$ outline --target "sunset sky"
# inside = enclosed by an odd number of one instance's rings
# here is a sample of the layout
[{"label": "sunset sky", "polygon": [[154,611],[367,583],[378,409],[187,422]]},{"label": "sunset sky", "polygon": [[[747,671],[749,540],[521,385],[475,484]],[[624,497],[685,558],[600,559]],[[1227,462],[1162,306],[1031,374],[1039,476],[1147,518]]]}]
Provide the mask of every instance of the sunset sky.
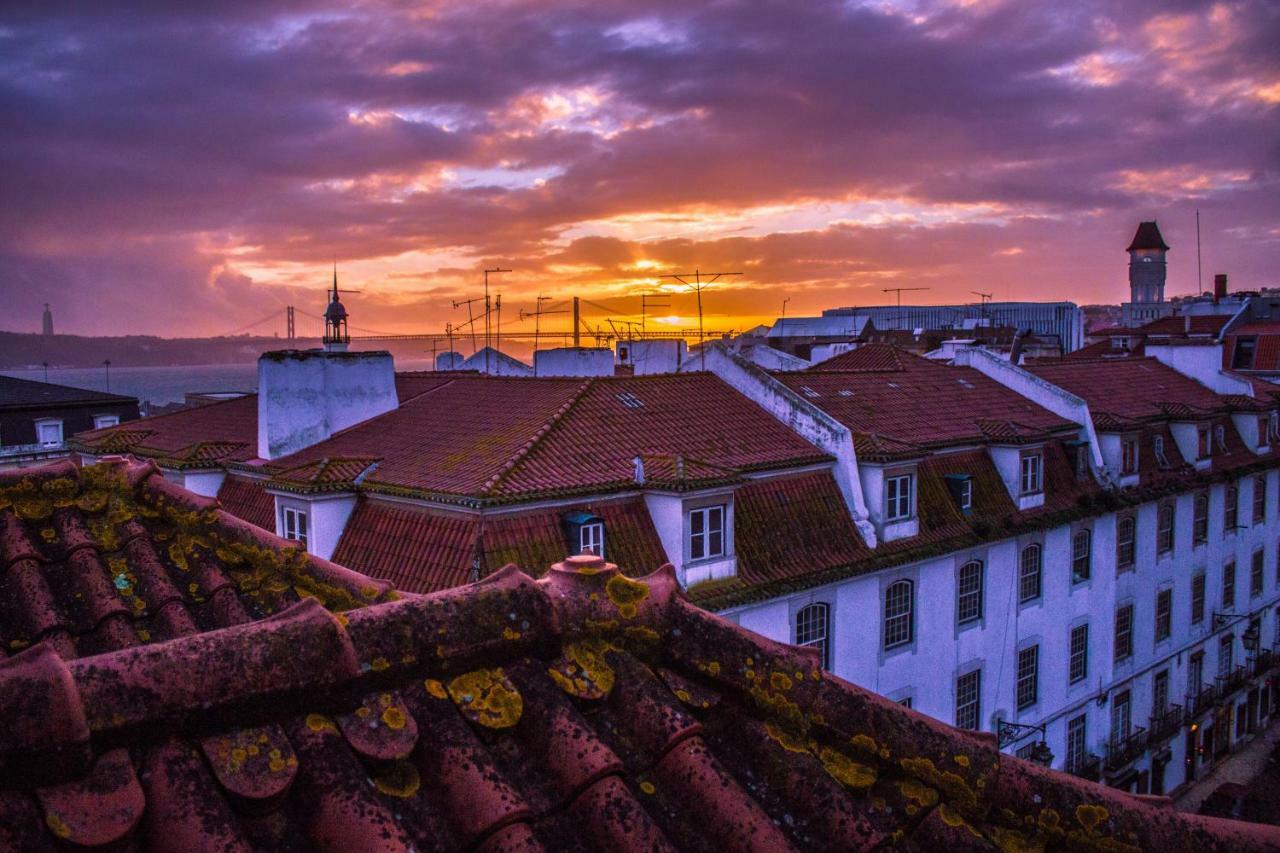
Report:
[{"label": "sunset sky", "polygon": [[[1044,0],[702,2],[651,0],[568,2],[110,2],[5,3],[0,26],[0,329],[38,331],[42,302],[52,302],[59,331],[87,334],[220,334],[294,305],[318,314],[335,258],[359,330],[436,331],[467,316],[450,303],[476,294],[485,266],[510,267],[501,281],[507,329],[540,292],[558,301],[576,293],[628,316],[661,273],[693,269],[742,271],[705,294],[708,327],[741,328],[779,314],[816,313],[821,307],[892,303],[885,287],[929,287],[903,302],[973,301],[975,289],[998,298],[1119,302],[1126,295],[1124,250],[1138,220],[1156,217],[1170,246],[1170,296],[1196,290],[1194,210],[1202,210],[1205,280],[1227,271],[1236,289],[1280,284],[1280,2],[1104,2]],[[678,293],[665,313],[686,325],[695,308]],[[284,331],[279,321],[253,331]]]}]

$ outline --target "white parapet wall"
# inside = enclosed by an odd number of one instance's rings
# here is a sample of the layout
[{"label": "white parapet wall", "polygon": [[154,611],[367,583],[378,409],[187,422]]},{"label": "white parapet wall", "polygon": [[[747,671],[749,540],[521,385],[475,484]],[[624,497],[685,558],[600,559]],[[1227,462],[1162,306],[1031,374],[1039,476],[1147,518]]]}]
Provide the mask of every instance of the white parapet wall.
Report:
[{"label": "white parapet wall", "polygon": [[674,373],[679,371],[688,358],[687,343],[681,339],[644,339],[640,340],[620,340],[616,342],[617,364],[631,366],[635,375],[645,375]]},{"label": "white parapet wall", "polygon": [[534,356],[534,375],[541,377],[587,377],[610,376],[614,375],[614,352],[608,348],[562,347],[535,351]]},{"label": "white parapet wall", "polygon": [[328,352],[320,350],[268,352],[258,360],[258,455],[265,459],[279,458],[324,440],[341,430],[395,409],[398,405],[393,358],[386,352]]}]

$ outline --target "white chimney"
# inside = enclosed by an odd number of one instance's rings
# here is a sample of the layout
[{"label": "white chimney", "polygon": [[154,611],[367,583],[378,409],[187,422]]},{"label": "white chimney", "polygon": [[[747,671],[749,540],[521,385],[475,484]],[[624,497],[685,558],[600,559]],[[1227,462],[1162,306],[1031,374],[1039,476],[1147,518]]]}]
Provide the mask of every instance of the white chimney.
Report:
[{"label": "white chimney", "polygon": [[389,352],[343,352],[318,350],[265,352],[258,360],[258,457],[275,460],[327,439],[336,432],[392,410],[398,407],[393,359]]}]

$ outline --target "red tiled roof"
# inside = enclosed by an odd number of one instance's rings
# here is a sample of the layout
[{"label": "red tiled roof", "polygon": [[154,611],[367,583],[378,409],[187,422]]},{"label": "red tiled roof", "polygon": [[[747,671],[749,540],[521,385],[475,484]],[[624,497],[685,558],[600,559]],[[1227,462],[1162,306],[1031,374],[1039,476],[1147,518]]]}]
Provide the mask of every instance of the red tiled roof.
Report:
[{"label": "red tiled roof", "polygon": [[541,379],[462,375],[386,414],[341,432],[330,439],[272,463],[275,471],[327,458],[350,456],[379,458],[378,466],[363,481],[371,491],[467,497],[497,502],[634,487],[634,457],[686,458],[686,478],[700,481],[734,476],[740,471],[807,464],[828,458],[714,375],[695,373],[665,376]]},{"label": "red tiled roof", "polygon": [[798,577],[851,564],[870,553],[854,526],[843,498],[830,471],[823,471],[791,476],[754,480],[736,490],[734,504],[734,534],[738,576],[743,583],[752,584]]},{"label": "red tiled roof", "polygon": [[807,369],[808,373],[818,372],[839,371],[855,372],[866,371],[876,372],[905,370],[903,359],[912,355],[894,345],[877,343],[863,345],[824,361],[818,363]]},{"label": "red tiled roof", "polygon": [[943,365],[900,351],[896,353],[897,367],[881,371],[808,371],[803,373],[777,374],[777,379],[854,431],[881,441],[902,442],[927,447],[986,440],[987,434],[982,424],[990,419],[1015,423],[1020,434],[1052,431],[1071,427],[1070,423],[974,369]]},{"label": "red tiled roof", "polygon": [[[205,465],[216,461],[247,460],[256,456],[257,432],[257,395],[249,395],[198,407],[186,409],[113,427],[81,433],[74,438],[73,446],[93,453],[106,452],[117,453],[127,451],[136,455],[159,460],[166,466],[199,463]],[[126,445],[121,443],[129,438],[134,440]]]},{"label": "red tiled roof", "polygon": [[533,566],[550,565],[570,548],[561,519],[564,513],[574,508],[588,511],[604,520],[606,554],[629,574],[642,572],[667,560],[643,498],[633,497],[557,509],[506,514],[492,518],[388,503],[374,498],[361,497],[334,554],[335,561],[392,583],[397,589],[419,593],[433,592],[470,583],[511,562]]},{"label": "red tiled roof", "polygon": [[[107,428],[78,433],[72,446],[94,453],[116,453],[129,452],[141,457],[156,459],[167,467],[198,466],[204,467],[213,462],[250,460],[257,456],[257,394],[248,395]],[[395,381],[399,401],[403,403],[449,381],[456,373],[396,373]]]},{"label": "red tiled roof", "polygon": [[275,511],[274,498],[267,492],[260,481],[229,475],[224,480],[218,492],[217,497],[222,509],[234,516],[262,528],[269,530],[275,530]]},{"label": "red tiled roof", "polygon": [[351,488],[378,460],[372,457],[339,457],[335,458],[326,457],[303,463],[297,466],[278,471],[270,481],[273,487],[306,492]]},{"label": "red tiled roof", "polygon": [[1202,415],[1224,409],[1224,401],[1207,387],[1152,358],[1132,358],[1116,360],[1039,362],[1026,367],[1031,373],[1080,397],[1088,403],[1095,418],[1104,413],[1123,418],[1149,418],[1166,416],[1164,404],[1176,404]]},{"label": "red tiled roof", "polygon": [[273,615],[303,597],[315,597],[340,610],[387,598],[389,586],[309,556],[275,536],[219,510],[215,501],[191,494],[166,481],[153,464],[114,462],[80,468],[69,462],[0,474],[0,646],[11,652],[45,639],[66,659],[168,639]]},{"label": "red tiled roof", "polygon": [[1244,369],[1271,371],[1280,370],[1280,323],[1272,322],[1254,322],[1233,329],[1229,335],[1223,352],[1224,366],[1231,364],[1237,342],[1242,337],[1255,337],[1253,362]]},{"label": "red tiled roof", "polygon": [[[1180,315],[1155,319],[1133,330],[1136,334],[1154,335],[1159,336],[1164,335],[1181,336],[1189,333],[1194,336],[1205,335],[1216,336],[1231,319],[1231,315]],[[1190,328],[1188,333],[1188,320]]]},{"label": "red tiled roof", "polygon": [[1001,754],[991,736],[959,731],[821,672],[814,651],[775,644],[694,607],[683,598],[671,570],[630,581],[611,567],[575,557],[536,582],[513,567],[467,588],[355,610],[339,621],[315,602],[300,603],[272,621],[236,626],[142,650],[123,648],[86,660],[64,660],[46,644],[0,663],[0,844],[12,849],[118,845],[141,851],[284,849],[357,850],[626,850],[1071,849],[1262,850],[1280,845],[1280,828],[1190,815]]}]

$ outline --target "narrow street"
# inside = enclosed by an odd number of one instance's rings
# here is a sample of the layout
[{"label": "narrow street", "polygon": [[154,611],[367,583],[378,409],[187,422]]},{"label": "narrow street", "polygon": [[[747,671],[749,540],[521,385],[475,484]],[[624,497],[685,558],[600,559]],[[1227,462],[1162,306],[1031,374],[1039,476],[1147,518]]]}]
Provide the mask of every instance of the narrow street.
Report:
[{"label": "narrow street", "polygon": [[1269,760],[1272,752],[1280,742],[1280,722],[1272,722],[1266,730],[1254,736],[1252,741],[1214,768],[1213,772],[1173,796],[1176,807],[1182,811],[1195,813],[1217,788],[1227,782],[1250,787],[1249,803],[1255,813],[1245,819],[1280,824],[1280,770]]}]

